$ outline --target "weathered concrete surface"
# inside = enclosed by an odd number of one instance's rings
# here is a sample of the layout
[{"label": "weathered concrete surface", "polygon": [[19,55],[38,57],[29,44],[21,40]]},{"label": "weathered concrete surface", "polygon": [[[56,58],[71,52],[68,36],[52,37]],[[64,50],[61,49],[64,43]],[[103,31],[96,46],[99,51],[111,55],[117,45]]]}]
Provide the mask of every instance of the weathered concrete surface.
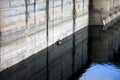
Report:
[{"label": "weathered concrete surface", "polygon": [[[86,1],[80,0],[27,0],[0,0],[0,70],[0,74],[2,74],[1,79],[4,80],[25,80],[23,79],[32,80],[44,80],[48,79],[53,80],[62,80],[60,79],[66,80],[71,74],[79,69],[82,65],[86,63],[87,57],[87,45],[88,39],[87,41],[88,33],[88,10],[89,0],[84,0]],[[61,40],[61,45],[57,45],[55,41]]]},{"label": "weathered concrete surface", "polygon": [[[48,80],[61,80],[61,79],[65,80],[70,76],[72,75],[73,60],[73,56],[72,51],[73,47],[72,42],[73,44],[73,40],[71,39],[73,35],[70,35],[62,40],[62,44],[58,46],[55,44],[48,47],[49,52],[49,64],[48,71],[49,75],[48,77],[47,74],[47,70],[46,66],[47,66],[46,60],[47,56],[46,55],[47,49],[45,49],[34,55],[28,58],[13,66],[9,68],[2,71],[1,74],[1,79],[4,80],[10,80],[8,79],[15,80],[33,80],[46,80],[47,77],[50,79]],[[76,32],[75,35],[79,37],[75,39],[80,43],[76,44],[76,52],[75,57],[74,68],[75,72],[84,65],[87,61],[87,37],[88,36],[84,37],[84,34],[87,34],[87,27]],[[82,40],[78,39],[81,38],[82,38]],[[78,35],[79,34],[81,35]]]},{"label": "weathered concrete surface", "polygon": [[119,17],[120,17],[120,0],[91,0],[90,3],[90,7],[91,5],[90,10],[90,20],[89,24],[92,25],[106,25],[106,26],[114,23],[115,20]]}]

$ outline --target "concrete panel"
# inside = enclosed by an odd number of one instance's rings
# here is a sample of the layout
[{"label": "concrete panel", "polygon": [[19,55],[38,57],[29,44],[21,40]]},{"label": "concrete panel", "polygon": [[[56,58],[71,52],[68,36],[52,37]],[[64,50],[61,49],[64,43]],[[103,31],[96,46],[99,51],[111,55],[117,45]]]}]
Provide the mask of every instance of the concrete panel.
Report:
[{"label": "concrete panel", "polygon": [[[85,26],[88,26],[88,0],[82,1],[83,0],[78,0],[75,5],[76,5],[76,13],[75,26],[73,24],[73,0],[53,0],[55,1],[48,0],[49,2],[49,10],[47,15],[46,11],[48,10],[46,7],[46,0],[20,0],[22,1],[16,0],[0,0],[0,9],[1,13],[0,18],[1,31],[0,42],[0,74],[2,74],[1,79],[4,80],[45,80],[48,78],[51,80],[65,80],[72,75],[72,68],[74,67],[73,62],[74,64],[73,55],[73,49],[75,48],[75,60],[76,70],[82,66],[81,58],[82,60],[84,57],[83,63],[87,62],[86,61],[87,55],[87,46],[88,28]],[[55,43],[59,40],[59,39],[61,40],[61,44],[59,45]],[[73,38],[75,38],[75,47],[72,46],[74,45]],[[74,34],[73,32],[73,27],[75,27],[75,32]],[[85,56],[81,56],[81,52],[85,54]],[[49,61],[47,63],[47,57]],[[47,21],[48,18],[48,23]]]}]

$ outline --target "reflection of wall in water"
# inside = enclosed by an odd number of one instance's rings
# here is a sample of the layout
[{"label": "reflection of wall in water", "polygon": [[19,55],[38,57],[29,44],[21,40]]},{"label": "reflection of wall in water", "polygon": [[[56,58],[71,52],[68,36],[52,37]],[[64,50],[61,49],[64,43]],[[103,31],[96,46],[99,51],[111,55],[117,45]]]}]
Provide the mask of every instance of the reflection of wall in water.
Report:
[{"label": "reflection of wall in water", "polygon": [[107,30],[105,31],[101,31],[99,35],[98,39],[95,39],[97,40],[93,42],[92,47],[91,53],[92,51],[91,55],[92,53],[91,57],[93,61],[95,61],[102,62],[100,61],[104,62],[108,62],[110,58],[111,60],[113,58],[113,54],[118,53],[118,49],[120,45],[120,24],[118,23],[115,24]]}]

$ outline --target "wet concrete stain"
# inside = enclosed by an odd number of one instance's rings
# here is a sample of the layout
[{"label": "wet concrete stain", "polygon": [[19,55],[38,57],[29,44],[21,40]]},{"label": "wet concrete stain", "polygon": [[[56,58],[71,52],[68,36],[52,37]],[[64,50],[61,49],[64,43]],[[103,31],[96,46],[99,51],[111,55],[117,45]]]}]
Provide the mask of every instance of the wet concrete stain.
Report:
[{"label": "wet concrete stain", "polygon": [[25,0],[25,7],[26,11],[25,9],[26,13],[25,11],[26,22],[25,20],[27,26],[28,22],[28,18],[29,16],[28,7],[28,0]]},{"label": "wet concrete stain", "polygon": [[47,75],[47,80],[49,80],[49,57],[48,44],[49,39],[48,36],[49,38],[49,33],[48,28],[49,30],[48,26],[49,28],[49,22],[48,24],[49,20],[49,0],[46,0],[46,40],[47,44],[46,47],[47,45],[46,56],[46,63]]},{"label": "wet concrete stain", "polygon": [[76,5],[75,7],[76,3],[76,0],[73,0],[73,48],[72,52],[73,50],[72,55],[72,71],[74,75],[74,66],[75,64],[74,65],[75,61],[75,52],[76,54],[75,49],[75,28],[76,16]]},{"label": "wet concrete stain", "polygon": [[34,24],[36,24],[36,0],[34,0]]}]

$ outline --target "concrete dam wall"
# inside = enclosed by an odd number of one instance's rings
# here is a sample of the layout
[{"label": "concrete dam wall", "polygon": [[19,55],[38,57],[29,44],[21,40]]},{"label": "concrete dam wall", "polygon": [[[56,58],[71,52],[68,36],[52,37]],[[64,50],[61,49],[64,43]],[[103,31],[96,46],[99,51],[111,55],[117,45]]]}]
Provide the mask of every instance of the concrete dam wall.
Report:
[{"label": "concrete dam wall", "polygon": [[55,80],[65,80],[71,75],[84,65],[87,61],[87,56],[88,56],[87,52],[88,32],[88,14],[89,16],[88,10],[89,0],[0,0],[0,70],[1,80]]}]

